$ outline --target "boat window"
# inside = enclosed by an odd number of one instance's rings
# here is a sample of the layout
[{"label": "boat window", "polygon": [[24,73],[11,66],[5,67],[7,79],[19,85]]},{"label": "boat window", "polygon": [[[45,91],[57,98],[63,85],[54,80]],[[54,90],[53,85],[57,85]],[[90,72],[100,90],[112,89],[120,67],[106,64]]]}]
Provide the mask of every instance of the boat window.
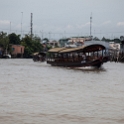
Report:
[{"label": "boat window", "polygon": [[88,56],[91,56],[91,53],[89,53]]},{"label": "boat window", "polygon": [[90,54],[86,53],[86,57],[87,56]]},{"label": "boat window", "polygon": [[73,56],[72,53],[69,53],[68,56],[71,57]]},{"label": "boat window", "polygon": [[58,57],[62,57],[62,55],[60,54],[58,54]]},{"label": "boat window", "polygon": [[74,53],[74,56],[77,57],[78,55],[78,53]]},{"label": "boat window", "polygon": [[63,57],[66,58],[67,56],[66,52],[65,54],[64,52]]},{"label": "boat window", "polygon": [[56,54],[55,52],[55,58],[59,57],[58,56],[57,52]]}]

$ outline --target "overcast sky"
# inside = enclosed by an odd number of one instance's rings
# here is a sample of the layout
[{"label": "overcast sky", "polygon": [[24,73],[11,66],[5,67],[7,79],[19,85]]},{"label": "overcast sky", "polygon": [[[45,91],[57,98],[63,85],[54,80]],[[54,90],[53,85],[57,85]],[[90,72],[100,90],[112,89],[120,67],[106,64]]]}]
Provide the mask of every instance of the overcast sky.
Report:
[{"label": "overcast sky", "polygon": [[[124,35],[124,0],[0,0],[0,30],[5,32],[10,33],[14,32],[18,34],[21,34],[21,28],[22,30],[22,34],[28,34],[30,31],[31,13],[33,13],[33,33],[41,37],[48,37],[52,38],[57,37],[59,38],[73,36],[85,36],[90,35],[90,17],[92,14],[92,35],[100,38],[104,36],[110,38],[119,37],[120,35]],[[42,34],[43,31],[43,36]]]}]

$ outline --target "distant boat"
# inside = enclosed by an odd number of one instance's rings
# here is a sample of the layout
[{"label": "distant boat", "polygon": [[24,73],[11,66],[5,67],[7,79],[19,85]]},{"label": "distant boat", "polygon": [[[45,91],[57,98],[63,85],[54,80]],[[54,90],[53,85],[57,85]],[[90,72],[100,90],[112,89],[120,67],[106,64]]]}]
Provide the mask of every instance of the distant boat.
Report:
[{"label": "distant boat", "polygon": [[101,65],[109,60],[109,57],[107,56],[106,47],[100,44],[93,44],[91,45],[85,46],[73,47],[75,48],[70,47],[54,48],[49,50],[47,54],[47,63],[53,66],[72,67],[84,67],[88,66],[99,67],[97,68],[101,67]]},{"label": "distant boat", "polygon": [[1,57],[4,58],[11,58],[11,55],[9,54],[5,54]]},{"label": "distant boat", "polygon": [[37,61],[44,62],[46,58],[46,53],[44,52],[37,52],[33,53],[32,57],[33,55],[33,61],[36,62]]}]

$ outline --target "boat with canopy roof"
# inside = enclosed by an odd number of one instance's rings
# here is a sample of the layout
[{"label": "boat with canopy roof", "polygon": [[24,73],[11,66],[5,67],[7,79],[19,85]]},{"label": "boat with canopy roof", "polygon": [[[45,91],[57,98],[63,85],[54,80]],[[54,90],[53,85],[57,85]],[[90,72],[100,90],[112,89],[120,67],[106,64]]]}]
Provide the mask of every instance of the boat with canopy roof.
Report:
[{"label": "boat with canopy roof", "polygon": [[51,49],[48,51],[46,61],[47,59],[47,63],[53,66],[71,67],[83,67],[90,66],[97,67],[97,68],[101,67],[101,65],[109,60],[109,58],[106,51],[106,47],[100,44],[91,44],[93,45],[83,46],[85,45],[78,47],[73,47],[75,48],[69,47],[55,48]]}]

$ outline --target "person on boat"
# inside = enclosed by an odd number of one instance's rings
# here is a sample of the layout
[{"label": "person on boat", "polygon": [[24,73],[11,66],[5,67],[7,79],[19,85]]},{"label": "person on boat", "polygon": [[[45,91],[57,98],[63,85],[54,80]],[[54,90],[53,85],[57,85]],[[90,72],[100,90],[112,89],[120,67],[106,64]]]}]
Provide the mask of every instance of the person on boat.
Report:
[{"label": "person on boat", "polygon": [[86,60],[86,56],[84,52],[82,55],[83,60]]},{"label": "person on boat", "polygon": [[82,57],[83,61],[81,62],[85,63],[86,61],[86,54],[84,53],[83,52]]}]

